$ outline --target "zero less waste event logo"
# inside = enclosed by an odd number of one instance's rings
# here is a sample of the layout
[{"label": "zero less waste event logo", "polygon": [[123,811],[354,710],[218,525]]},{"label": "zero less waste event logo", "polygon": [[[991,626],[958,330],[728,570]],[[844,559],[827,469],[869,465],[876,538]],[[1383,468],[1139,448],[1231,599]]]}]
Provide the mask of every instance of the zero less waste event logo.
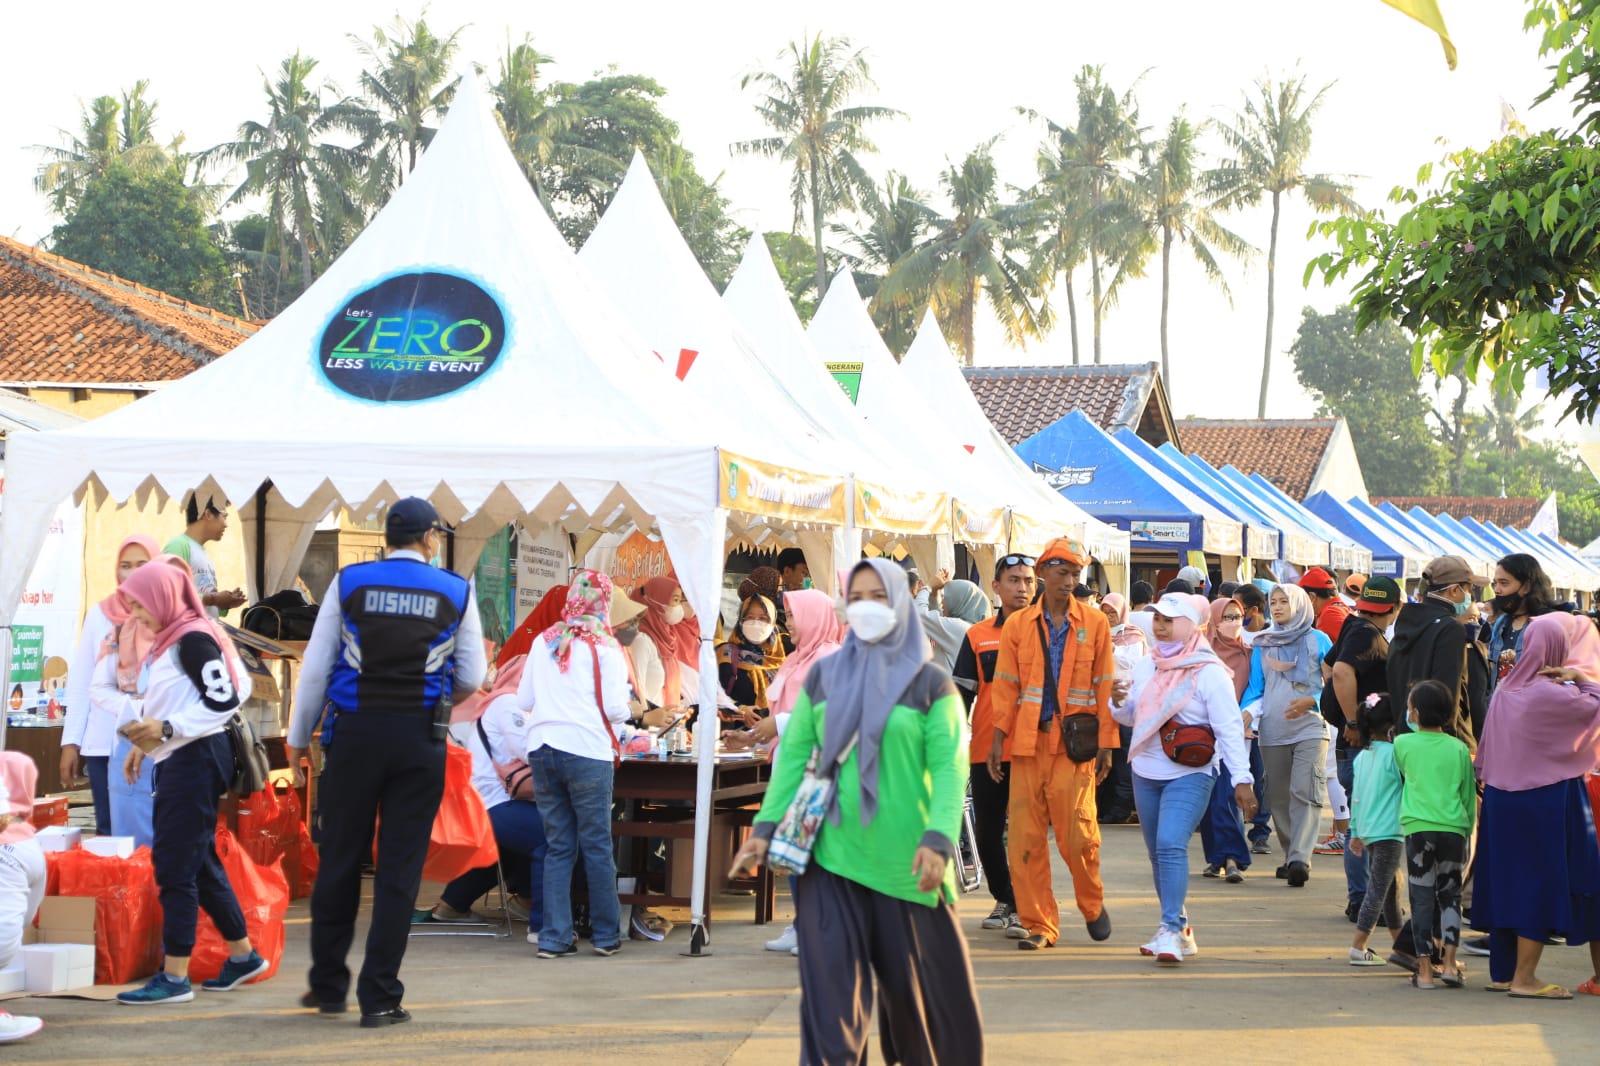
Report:
[{"label": "zero less waste event logo", "polygon": [[351,297],[328,322],[318,350],[320,368],[332,386],[355,397],[384,403],[426,400],[464,388],[485,376],[505,347],[506,321],[499,305],[483,288],[465,278],[441,272],[411,272],[393,276]]}]

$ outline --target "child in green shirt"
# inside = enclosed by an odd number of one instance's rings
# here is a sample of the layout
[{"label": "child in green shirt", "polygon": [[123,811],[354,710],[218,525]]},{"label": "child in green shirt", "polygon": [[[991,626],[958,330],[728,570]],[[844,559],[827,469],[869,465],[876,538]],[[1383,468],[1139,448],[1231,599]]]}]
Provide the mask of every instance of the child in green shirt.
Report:
[{"label": "child in green shirt", "polygon": [[1470,752],[1460,740],[1442,731],[1455,714],[1455,697],[1443,684],[1431,680],[1418,683],[1409,693],[1408,722],[1414,731],[1394,738],[1394,757],[1403,779],[1400,824],[1405,836],[1413,931],[1420,965],[1411,983],[1420,990],[1434,990],[1435,920],[1440,924],[1444,958],[1439,981],[1450,987],[1462,987],[1465,975],[1455,960],[1461,925],[1460,899],[1469,839],[1476,813],[1476,787]]}]

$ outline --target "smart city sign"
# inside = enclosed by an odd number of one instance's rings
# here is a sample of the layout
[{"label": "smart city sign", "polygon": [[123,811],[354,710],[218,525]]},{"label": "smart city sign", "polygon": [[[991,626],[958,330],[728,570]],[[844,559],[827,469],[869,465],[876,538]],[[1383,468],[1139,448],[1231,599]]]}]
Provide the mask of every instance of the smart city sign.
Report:
[{"label": "smart city sign", "polygon": [[375,402],[398,403],[432,399],[471,385],[486,374],[505,348],[506,326],[502,309],[482,287],[460,276],[441,272],[411,272],[393,276],[349,298],[327,324],[318,349],[319,364],[330,385],[350,395]]}]

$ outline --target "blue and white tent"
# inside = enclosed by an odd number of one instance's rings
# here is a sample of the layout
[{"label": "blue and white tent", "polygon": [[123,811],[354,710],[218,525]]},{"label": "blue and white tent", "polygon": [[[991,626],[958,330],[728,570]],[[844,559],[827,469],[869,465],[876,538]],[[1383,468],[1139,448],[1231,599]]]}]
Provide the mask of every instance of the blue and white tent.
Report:
[{"label": "blue and white tent", "polygon": [[1429,556],[1396,534],[1390,526],[1374,521],[1324,491],[1308,497],[1304,504],[1307,509],[1372,552],[1371,576],[1387,576],[1399,582],[1418,578]]},{"label": "blue and white tent", "polygon": [[1240,522],[1244,533],[1244,555],[1269,560],[1277,559],[1281,537],[1279,529],[1257,511],[1184,466],[1175,462],[1169,453],[1152,447],[1130,429],[1122,427],[1113,436],[1116,441],[1133,454],[1164,473],[1211,505]]}]

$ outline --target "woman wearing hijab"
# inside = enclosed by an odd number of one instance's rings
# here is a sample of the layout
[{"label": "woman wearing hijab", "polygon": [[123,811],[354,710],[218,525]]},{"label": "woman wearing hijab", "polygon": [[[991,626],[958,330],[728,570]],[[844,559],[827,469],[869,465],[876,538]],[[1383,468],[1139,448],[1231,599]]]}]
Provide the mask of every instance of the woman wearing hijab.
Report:
[{"label": "woman wearing hijab", "polygon": [[[1571,622],[1559,614],[1532,617],[1525,626],[1518,655],[1494,691],[1475,762],[1483,790],[1471,916],[1472,927],[1489,933],[1491,988],[1518,998],[1571,999],[1571,991],[1541,979],[1536,972],[1547,936],[1562,935],[1570,945],[1588,944],[1594,973],[1577,988],[1580,994],[1600,995],[1600,847],[1585,782],[1600,761],[1600,685],[1593,678],[1600,661],[1573,667]],[[1587,618],[1574,621],[1592,629]]]},{"label": "woman wearing hijab", "polygon": [[1249,682],[1242,700],[1248,728],[1258,734],[1274,825],[1287,859],[1276,873],[1292,887],[1302,887],[1310,877],[1310,862],[1323,807],[1327,804],[1326,765],[1328,742],[1327,724],[1320,714],[1320,698],[1323,690],[1322,661],[1332,642],[1314,626],[1315,614],[1309,595],[1296,584],[1275,585],[1267,599],[1272,625],[1255,635]]},{"label": "woman wearing hijab", "polygon": [[1130,671],[1136,661],[1150,653],[1149,643],[1143,628],[1128,623],[1128,607],[1125,599],[1120,593],[1110,593],[1101,599],[1100,607],[1111,625],[1113,652],[1120,673],[1125,669]]},{"label": "woman wearing hijab", "polygon": [[793,651],[794,645],[789,630],[783,595],[782,577],[778,570],[770,566],[755,567],[739,587],[737,593],[741,603],[757,596],[764,597],[777,608],[777,613],[773,620],[786,654]]},{"label": "woman wearing hijab", "polygon": [[[1206,864],[1202,875],[1209,878],[1223,877],[1230,883],[1241,883],[1250,864],[1251,851],[1235,795],[1231,774],[1225,761],[1217,764],[1217,778],[1207,813],[1200,823],[1200,833]],[[1252,651],[1242,640],[1243,613],[1238,602],[1229,597],[1209,603],[1209,623],[1206,635],[1209,644],[1230,675],[1236,700],[1241,700],[1249,680]]]},{"label": "woman wearing hijab", "polygon": [[758,594],[741,603],[737,624],[729,639],[717,647],[719,681],[723,691],[738,707],[724,720],[724,728],[752,725],[768,710],[768,688],[785,658],[785,648],[775,623],[776,611],[773,602]]},{"label": "woman wearing hijab", "polygon": [[[1132,728],[1130,756],[1138,812],[1160,902],[1161,922],[1153,939],[1139,950],[1168,966],[1198,952],[1186,912],[1188,842],[1208,808],[1219,761],[1227,766],[1234,782],[1235,803],[1253,816],[1255,803],[1236,691],[1231,673],[1206,640],[1203,631],[1209,608],[1203,596],[1166,594],[1154,605],[1155,652],[1137,666],[1130,682],[1117,682],[1112,715]],[[1201,766],[1186,766],[1167,756],[1160,735],[1173,725],[1208,727],[1214,737],[1214,755]]]},{"label": "woman wearing hijab", "polygon": [[608,957],[620,950],[622,931],[611,835],[613,775],[618,746],[615,732],[630,716],[628,677],[625,654],[608,627],[612,584],[607,574],[580,569],[569,587],[563,619],[533,643],[517,690],[516,705],[529,716],[525,742],[537,802],[548,845],[544,868],[543,922],[538,935],[538,958],[555,959],[577,953],[571,903],[572,871],[581,853],[586,874],[594,954]]},{"label": "woman wearing hijab", "polygon": [[80,764],[90,783],[97,836],[113,833],[108,766],[119,741],[115,733],[120,707],[95,703],[90,685],[102,661],[107,659],[108,680],[119,694],[131,695],[137,692],[139,669],[153,636],[132,617],[128,601],[119,590],[125,578],[161,553],[152,537],[136,534],[123,540],[116,555],[116,590],[86,613],[68,676],[67,715],[64,723],[60,770],[63,783],[69,787],[78,777]]},{"label": "woman wearing hijab", "polygon": [[964,580],[953,580],[945,583],[941,588],[942,611],[933,609],[926,604],[927,592],[918,593],[917,599],[925,630],[933,646],[937,662],[948,671],[953,669],[955,660],[966,640],[968,631],[972,625],[990,617],[990,601],[975,583]]},{"label": "woman wearing hijab", "polygon": [[876,976],[881,1043],[886,1061],[980,1064],[984,1061],[981,1020],[964,938],[957,923],[955,857],[968,769],[961,700],[945,670],[928,661],[928,645],[901,567],[890,561],[872,559],[855,566],[847,586],[849,634],[840,650],[810,668],[797,699],[767,795],[751,835],[734,860],[732,877],[759,867],[814,755],[818,767],[833,768],[835,784],[797,898],[801,980],[801,1062],[809,1065],[864,1061]]},{"label": "woman wearing hijab", "polygon": [[208,615],[192,580],[174,566],[157,565],[139,568],[121,586],[133,612],[155,635],[146,660],[149,670],[140,716],[120,729],[135,747],[123,768],[131,781],[145,752],[156,766],[152,858],[163,914],[164,967],[143,988],[118,994],[119,1002],[133,1006],[193,1000],[187,969],[194,945],[199,909],[204,909],[227,944],[229,955],[218,977],[204,982],[206,990],[229,991],[265,972],[270,964],[252,949],[241,910],[216,851],[214,842],[220,796],[226,792],[234,770],[233,748],[223,729],[248,697],[246,681],[226,649],[232,642]]},{"label": "woman wearing hijab", "polygon": [[560,584],[551,587],[541,598],[525,619],[513,631],[496,656],[496,667],[502,666],[515,657],[525,657],[531,649],[533,642],[551,626],[559,622],[564,609],[568,585]]},{"label": "woman wearing hijab", "polygon": [[[46,892],[47,866],[31,821],[38,770],[32,758],[22,752],[0,751],[0,805],[5,810],[0,819],[0,969],[12,966],[22,946],[25,929],[30,925]],[[12,1042],[31,1036],[44,1026],[38,1017],[14,1016],[0,1009],[0,1042]]]},{"label": "woman wearing hijab", "polygon": [[670,576],[646,580],[635,592],[633,598],[646,607],[639,624],[639,635],[629,648],[642,691],[640,695],[654,706],[676,707],[695,702],[698,691],[699,630],[687,615],[687,604],[678,581]]}]

